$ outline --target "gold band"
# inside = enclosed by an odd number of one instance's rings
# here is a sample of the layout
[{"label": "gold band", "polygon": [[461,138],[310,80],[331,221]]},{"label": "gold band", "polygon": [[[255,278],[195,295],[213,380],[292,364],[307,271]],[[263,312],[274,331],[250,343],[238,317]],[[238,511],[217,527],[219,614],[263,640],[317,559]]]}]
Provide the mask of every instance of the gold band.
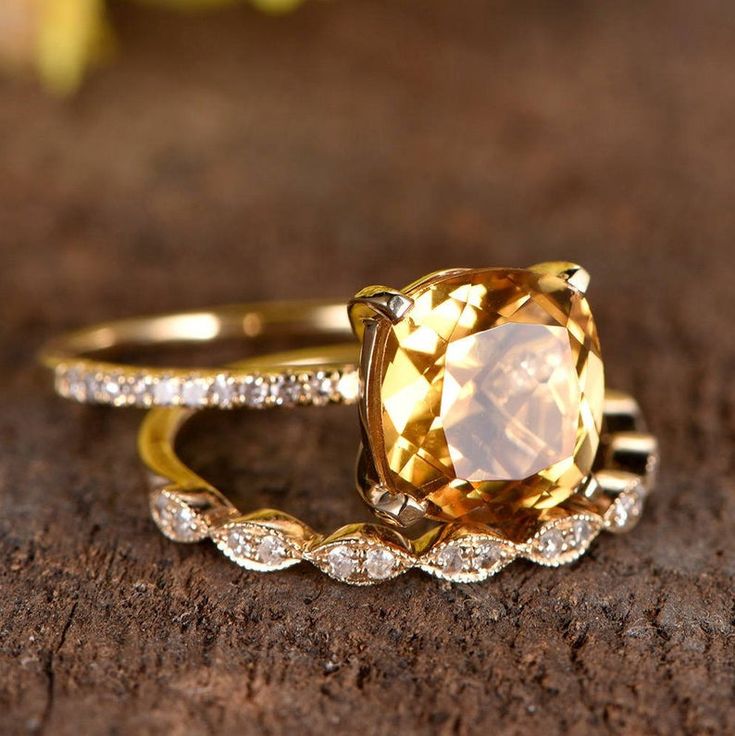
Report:
[{"label": "gold band", "polygon": [[[359,381],[356,369],[359,359],[359,347],[354,339],[344,303],[312,302],[274,302],[237,305],[204,311],[178,313],[109,322],[64,335],[48,343],[41,352],[41,361],[54,372],[56,391],[62,396],[84,403],[145,407],[160,406],[216,407],[220,408],[282,406],[356,401],[359,391]],[[271,336],[306,337],[317,340],[344,340],[349,342],[296,350],[252,358],[231,369],[140,366],[98,358],[101,353],[150,347],[192,344],[201,345],[234,338],[251,340]]]},{"label": "gold band", "polygon": [[198,412],[187,408],[155,409],[147,414],[139,434],[139,453],[151,472],[150,508],[154,520],[166,537],[179,542],[195,542],[210,538],[227,557],[245,569],[274,572],[307,560],[338,581],[365,586],[391,579],[414,567],[452,582],[473,582],[487,579],[515,559],[524,558],[546,566],[562,565],[581,557],[600,531],[624,532],[636,525],[653,480],[656,462],[656,440],[645,431],[636,401],[622,393],[607,391],[605,403],[605,437],[599,453],[597,468],[577,494],[557,507],[518,515],[506,526],[461,523],[439,524],[415,540],[381,524],[349,524],[328,535],[317,532],[301,521],[281,511],[262,509],[244,515],[216,488],[189,468],[179,457],[175,449],[176,437],[183,426]]}]

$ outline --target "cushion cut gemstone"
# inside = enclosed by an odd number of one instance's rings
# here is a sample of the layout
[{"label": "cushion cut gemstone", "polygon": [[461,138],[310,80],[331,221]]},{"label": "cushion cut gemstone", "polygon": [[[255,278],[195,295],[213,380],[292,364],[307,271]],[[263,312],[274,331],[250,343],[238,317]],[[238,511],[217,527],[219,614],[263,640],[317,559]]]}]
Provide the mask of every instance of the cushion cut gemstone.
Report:
[{"label": "cushion cut gemstone", "polygon": [[440,518],[492,518],[495,511],[553,507],[569,497],[591,469],[599,441],[604,389],[603,368],[595,325],[585,296],[560,277],[526,270],[486,269],[446,273],[420,283],[405,292],[415,301],[409,313],[396,324],[381,323],[376,344],[379,390],[369,401],[368,411],[382,431],[373,452],[375,461],[387,483],[394,489],[431,502],[430,513]]}]

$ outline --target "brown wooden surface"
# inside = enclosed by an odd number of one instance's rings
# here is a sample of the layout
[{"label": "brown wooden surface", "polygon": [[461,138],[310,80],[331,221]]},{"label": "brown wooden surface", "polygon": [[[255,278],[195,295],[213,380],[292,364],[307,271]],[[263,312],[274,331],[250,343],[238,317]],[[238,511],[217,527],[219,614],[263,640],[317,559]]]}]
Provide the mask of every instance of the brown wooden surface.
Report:
[{"label": "brown wooden surface", "polygon": [[[735,732],[735,486],[732,480],[735,431],[735,11],[727,2],[339,2],[314,3],[286,19],[268,19],[242,8],[197,18],[119,5],[115,14],[122,53],[115,64],[96,73],[76,99],[61,104],[16,81],[0,85],[0,732],[63,734],[351,733],[380,734],[726,734]],[[264,297],[347,296],[366,283],[402,284],[431,269],[457,265],[521,265],[549,258],[578,259],[593,273],[591,296],[604,342],[609,383],[636,392],[663,444],[663,472],[657,493],[635,533],[601,538],[586,559],[557,571],[516,563],[487,584],[450,586],[413,572],[381,587],[354,589],[336,584],[307,564],[273,576],[243,572],[207,545],[181,546],[163,540],[148,518],[142,476],[133,448],[140,413],[77,408],[51,396],[48,377],[32,365],[39,341],[61,329],[108,317]],[[352,409],[208,417],[193,429],[185,450],[196,466],[242,497],[280,505],[327,529],[361,512],[351,486],[357,430]]]}]

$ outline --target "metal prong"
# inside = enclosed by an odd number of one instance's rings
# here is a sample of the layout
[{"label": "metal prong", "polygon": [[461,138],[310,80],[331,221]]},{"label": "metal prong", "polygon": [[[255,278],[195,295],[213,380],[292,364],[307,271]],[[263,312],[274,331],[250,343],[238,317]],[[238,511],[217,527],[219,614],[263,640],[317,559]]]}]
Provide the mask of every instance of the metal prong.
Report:
[{"label": "metal prong", "polygon": [[396,289],[384,286],[370,286],[357,293],[351,300],[348,307],[349,316],[353,330],[357,336],[361,337],[363,330],[362,324],[364,320],[377,315],[387,318],[390,322],[395,323],[399,321],[406,315],[413,305],[413,300]]},{"label": "metal prong", "polygon": [[390,491],[379,485],[375,485],[365,491],[364,496],[365,500],[373,509],[376,515],[390,523],[402,527],[408,527],[425,518],[426,510],[426,503],[418,501],[404,493]]},{"label": "metal prong", "polygon": [[553,275],[563,279],[571,286],[581,293],[586,293],[590,282],[590,275],[588,271],[581,266],[572,262],[558,261],[538,263],[530,267],[529,270],[542,274]]}]

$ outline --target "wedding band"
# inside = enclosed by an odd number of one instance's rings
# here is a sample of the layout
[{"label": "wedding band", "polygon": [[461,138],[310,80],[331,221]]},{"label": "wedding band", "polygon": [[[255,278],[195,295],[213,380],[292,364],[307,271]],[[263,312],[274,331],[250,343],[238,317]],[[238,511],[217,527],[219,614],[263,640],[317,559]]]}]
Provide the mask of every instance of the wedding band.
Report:
[{"label": "wedding band", "polygon": [[[140,453],[157,478],[152,507],[154,517],[165,534],[180,541],[211,537],[227,555],[247,568],[268,570],[307,559],[337,579],[359,584],[374,582],[373,557],[380,552],[385,579],[416,566],[446,579],[470,581],[488,577],[517,556],[553,566],[578,558],[602,529],[623,530],[636,520],[652,483],[657,460],[656,438],[647,433],[635,400],[605,389],[600,344],[586,293],[590,275],[574,263],[550,262],[524,269],[456,269],[430,274],[400,290],[382,286],[364,288],[349,302],[350,323],[361,344],[359,401],[363,440],[358,462],[358,487],[375,515],[394,526],[409,527],[421,520],[445,522],[416,541],[388,527],[351,525],[326,538],[281,512],[260,511],[243,517],[218,491],[188,470],[175,455],[173,446],[177,428],[191,416],[184,409],[153,413],[142,428]],[[265,533],[268,542],[262,551],[259,540]]]},{"label": "wedding band", "polygon": [[636,525],[652,483],[655,460],[655,440],[641,432],[641,416],[634,400],[623,394],[608,391],[604,411],[605,436],[595,476],[587,491],[546,510],[531,509],[493,526],[480,523],[440,523],[416,539],[384,524],[346,524],[330,534],[321,534],[297,518],[278,510],[261,509],[242,514],[220,491],[186,465],[176,452],[176,437],[197,412],[186,408],[154,409],[147,414],[139,434],[139,452],[150,473],[150,512],[161,532],[172,541],[189,543],[210,539],[226,557],[247,570],[266,572],[279,571],[306,560],[333,578],[349,584],[366,585],[387,581],[413,568],[451,582],[477,582],[487,579],[517,559],[526,559],[544,566],[558,566],[579,559],[601,531],[626,532]]},{"label": "wedding band", "polygon": [[[307,559],[338,580],[366,585],[416,567],[452,581],[482,580],[519,556],[546,565],[560,565],[580,557],[600,530],[623,531],[635,523],[652,484],[658,458],[656,439],[647,432],[635,400],[605,388],[600,343],[586,292],[590,276],[578,264],[551,261],[524,269],[490,268],[446,270],[430,274],[400,290],[378,285],[360,290],[345,309],[329,302],[257,304],[109,323],[59,338],[44,349],[43,361],[55,371],[57,392],[79,401],[147,407],[161,405],[143,422],[139,452],[154,475],[151,513],[164,534],[180,542],[211,538],[228,557],[251,569],[272,571]],[[198,409],[303,405],[358,401],[363,438],[357,473],[358,488],[374,514],[391,526],[409,527],[420,521],[439,523],[417,540],[381,524],[349,525],[326,537],[280,511],[263,510],[243,515],[214,487],[196,475],[177,457],[174,446],[177,431]],[[273,335],[344,340],[351,329],[361,344],[343,343],[254,357],[225,369],[160,368],[108,361],[104,353],[117,349]]]},{"label": "wedding band", "polygon": [[[211,310],[153,316],[104,323],[64,335],[51,341],[41,350],[41,361],[54,372],[56,391],[63,397],[86,403],[141,407],[163,406],[216,407],[221,409],[305,405],[356,401],[359,392],[358,377],[355,369],[358,353],[344,305],[327,302],[273,302],[229,306]],[[264,337],[279,337],[344,340],[352,342],[289,351],[251,359],[233,370],[135,365],[107,360],[107,354],[144,348],[189,345],[205,345],[233,338],[251,340]]]}]

